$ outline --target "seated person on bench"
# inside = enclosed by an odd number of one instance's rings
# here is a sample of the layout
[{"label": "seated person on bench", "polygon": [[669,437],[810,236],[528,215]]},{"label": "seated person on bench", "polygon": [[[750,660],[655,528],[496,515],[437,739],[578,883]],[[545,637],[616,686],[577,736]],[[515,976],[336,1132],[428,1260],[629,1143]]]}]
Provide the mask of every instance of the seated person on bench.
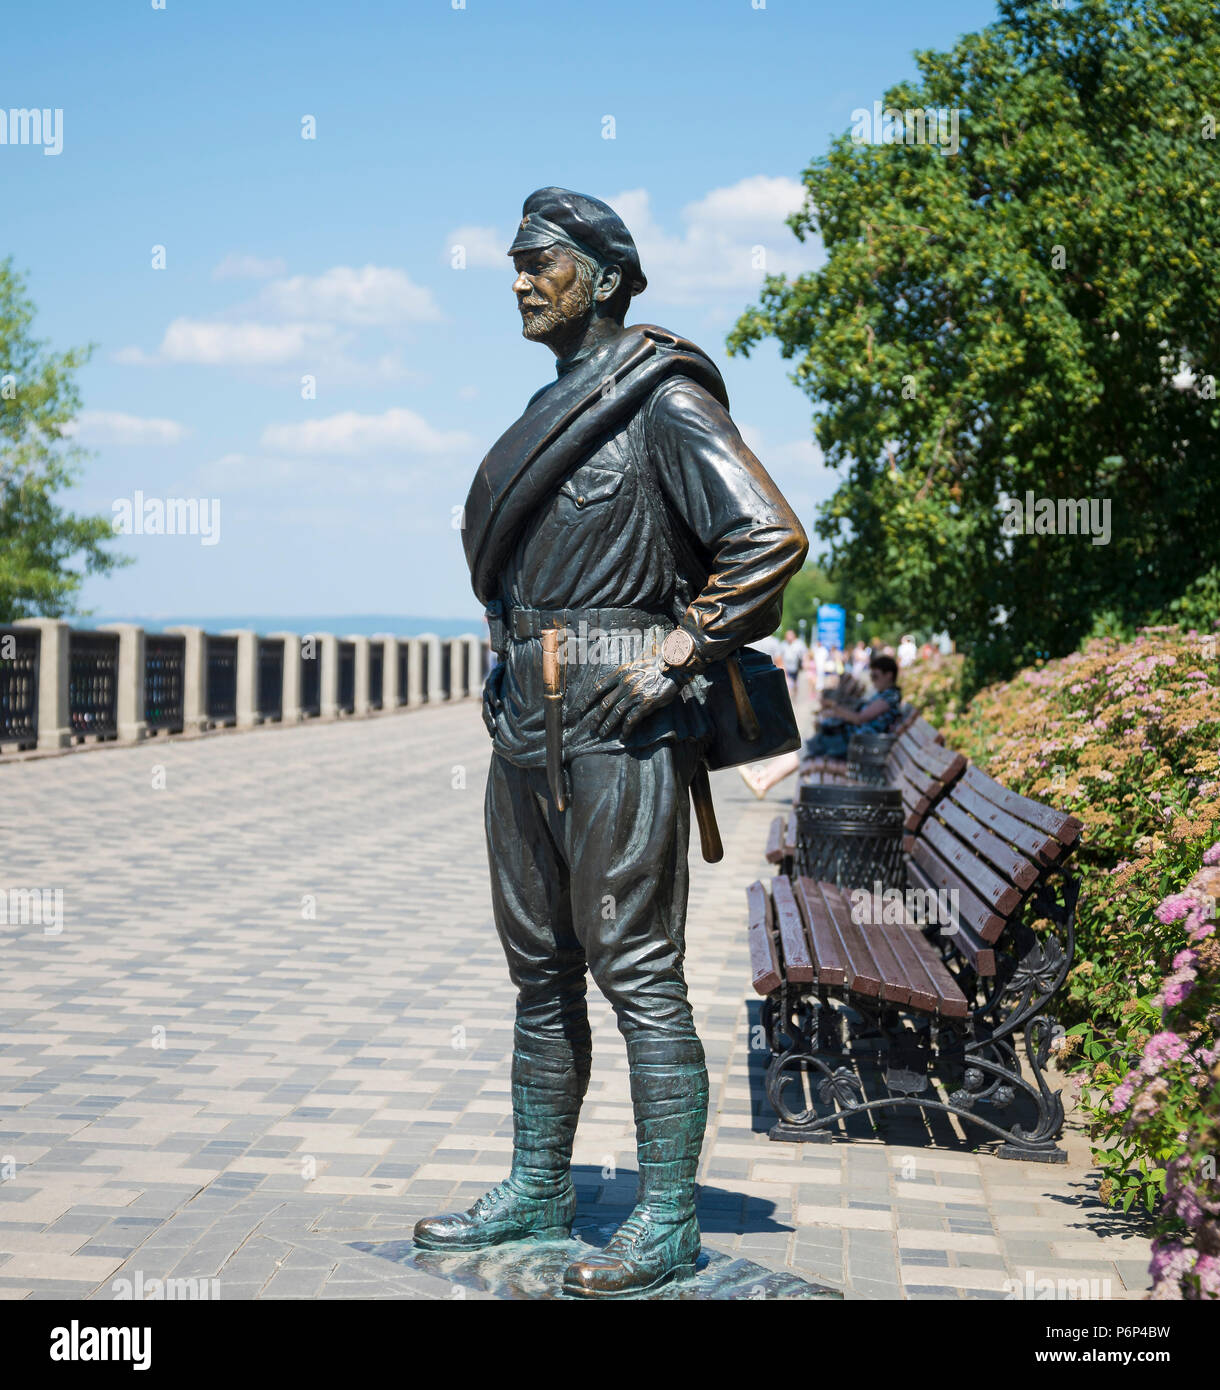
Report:
[{"label": "seated person on bench", "polygon": [[897,685],[898,666],[892,657],[879,655],[870,662],[869,671],[875,693],[858,701],[852,710],[839,705],[824,697],[819,731],[806,741],[800,754],[793,752],[771,760],[759,771],[747,766],[740,767],[741,776],[761,800],[770,788],[810,761],[818,758],[845,759],[850,739],[860,732],[885,733],[898,721],[902,693]]}]

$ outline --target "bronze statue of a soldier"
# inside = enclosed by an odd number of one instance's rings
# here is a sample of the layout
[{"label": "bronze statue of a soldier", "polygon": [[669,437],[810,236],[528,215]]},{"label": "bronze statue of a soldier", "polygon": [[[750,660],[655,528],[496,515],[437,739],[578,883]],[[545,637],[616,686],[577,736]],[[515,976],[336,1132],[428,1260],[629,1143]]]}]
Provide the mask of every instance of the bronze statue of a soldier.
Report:
[{"label": "bronze statue of a soldier", "polygon": [[[484,805],[495,919],[517,995],[512,1072],[514,1147],[510,1175],[465,1212],[420,1220],[414,1231],[418,1247],[461,1252],[512,1240],[566,1237],[577,1209],[569,1164],[592,1048],[585,999],[587,970],[612,1006],[627,1047],[638,1148],[638,1204],[605,1248],[567,1268],[563,1291],[577,1297],[631,1297],[694,1268],[700,1247],[694,1188],[707,1111],[707,1074],[683,975],[690,800],[694,794],[706,857],[717,857],[706,770],[777,750],[752,709],[738,649],[775,630],[784,587],[808,552],[801,525],[730,419],[721,373],[697,346],[656,326],[623,323],[630,300],[647,286],[634,241],[618,214],[598,200],[552,186],[529,196],[510,252],[525,338],[548,345],[557,357],[557,379],[541,389],[481,463],[466,503],[464,541],[474,592],[486,606],[499,661],[486,680],[483,714],[494,743]],[[749,749],[713,756],[730,690]],[[638,634],[635,655],[596,640],[573,660],[571,634]],[[783,747],[796,746],[785,691]]]}]

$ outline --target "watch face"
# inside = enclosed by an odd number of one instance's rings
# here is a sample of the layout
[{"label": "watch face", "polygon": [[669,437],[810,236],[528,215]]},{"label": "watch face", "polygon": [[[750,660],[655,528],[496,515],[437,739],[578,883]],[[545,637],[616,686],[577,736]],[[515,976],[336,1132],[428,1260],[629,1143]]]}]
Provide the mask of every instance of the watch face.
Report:
[{"label": "watch face", "polygon": [[662,646],[661,653],[663,659],[669,666],[680,667],[689,659],[694,650],[694,640],[686,630],[678,628],[668,634]]}]

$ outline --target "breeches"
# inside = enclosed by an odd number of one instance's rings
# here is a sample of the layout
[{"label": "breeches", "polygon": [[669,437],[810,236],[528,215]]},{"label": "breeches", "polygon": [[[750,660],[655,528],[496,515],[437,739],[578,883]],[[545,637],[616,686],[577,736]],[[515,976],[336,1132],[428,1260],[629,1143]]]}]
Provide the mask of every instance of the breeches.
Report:
[{"label": "breeches", "polygon": [[568,808],[560,814],[551,804],[543,768],[523,768],[493,754],[486,790],[485,815],[495,921],[518,997],[517,1033],[541,1042],[587,1038],[586,969],[614,1009],[627,1041],[696,1039],[683,974],[685,918],[688,886],[689,784],[698,753],[690,743],[659,744],[639,754],[628,752],[580,755],[567,764],[571,790]]}]

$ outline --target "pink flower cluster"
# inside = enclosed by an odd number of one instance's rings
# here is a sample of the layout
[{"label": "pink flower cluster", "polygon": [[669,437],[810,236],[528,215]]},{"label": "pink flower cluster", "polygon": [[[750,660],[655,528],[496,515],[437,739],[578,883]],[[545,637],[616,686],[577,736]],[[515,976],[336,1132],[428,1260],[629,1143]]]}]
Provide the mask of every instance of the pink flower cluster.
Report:
[{"label": "pink flower cluster", "polygon": [[1198,953],[1190,948],[1177,953],[1173,961],[1173,970],[1163,983],[1159,999],[1163,1009],[1178,1007],[1193,991],[1197,981],[1195,966],[1198,960]]},{"label": "pink flower cluster", "polygon": [[1167,925],[1183,919],[1196,907],[1195,899],[1187,894],[1183,893],[1168,896],[1155,910],[1155,915],[1160,922]]},{"label": "pink flower cluster", "polygon": [[1197,1298],[1220,1299],[1220,1258],[1206,1254],[1173,1240],[1154,1239],[1150,1271],[1155,1282],[1150,1295],[1152,1299],[1167,1301],[1182,1301],[1187,1295],[1184,1291],[1197,1282]]},{"label": "pink flower cluster", "polygon": [[1152,1036],[1145,1045],[1139,1070],[1146,1076],[1152,1077],[1165,1067],[1182,1058],[1188,1051],[1187,1045],[1175,1032],[1163,1031]]}]

